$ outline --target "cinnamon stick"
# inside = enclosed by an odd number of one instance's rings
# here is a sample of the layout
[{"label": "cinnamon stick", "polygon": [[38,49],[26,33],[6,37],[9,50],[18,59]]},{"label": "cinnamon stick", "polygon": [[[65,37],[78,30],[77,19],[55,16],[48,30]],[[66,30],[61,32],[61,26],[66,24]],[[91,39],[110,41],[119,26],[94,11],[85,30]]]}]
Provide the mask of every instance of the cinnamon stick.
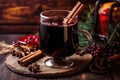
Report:
[{"label": "cinnamon stick", "polygon": [[69,19],[67,23],[68,23],[68,24],[72,22],[73,18],[79,13],[82,12],[84,5],[82,3],[73,15],[72,15],[71,19]]},{"label": "cinnamon stick", "polygon": [[40,51],[42,50],[38,50],[34,52],[29,54],[28,55],[24,57],[19,59],[18,62],[21,66],[26,66],[36,60],[43,56],[42,52]]},{"label": "cinnamon stick", "polygon": [[72,21],[72,17],[73,18],[83,10],[84,6],[81,2],[77,2],[77,3],[67,16],[64,20],[63,22],[64,24],[68,24]]},{"label": "cinnamon stick", "polygon": [[[77,14],[78,14],[82,11],[84,6],[81,2],[77,2],[77,3],[67,16],[64,20],[63,22],[65,25],[70,23],[74,20],[72,19],[75,18]],[[64,42],[67,42],[68,38],[68,34],[67,27],[64,27]]]}]

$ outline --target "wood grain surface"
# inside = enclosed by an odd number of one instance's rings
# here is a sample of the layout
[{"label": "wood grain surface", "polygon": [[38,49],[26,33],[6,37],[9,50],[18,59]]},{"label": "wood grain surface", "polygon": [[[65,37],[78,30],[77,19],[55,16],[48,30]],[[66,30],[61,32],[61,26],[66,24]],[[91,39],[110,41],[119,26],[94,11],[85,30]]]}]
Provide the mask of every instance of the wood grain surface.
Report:
[{"label": "wood grain surface", "polygon": [[[50,79],[49,77],[48,79],[42,78],[38,78],[26,77],[15,73],[11,71],[6,67],[5,63],[6,57],[9,55],[0,55],[0,80],[120,80],[120,71],[119,67],[120,69],[120,64],[116,63],[111,63],[111,69],[110,67],[111,75],[109,74],[103,75],[105,74],[101,75],[95,74],[89,71],[88,69],[89,65],[88,65],[86,69],[85,68],[82,72],[75,74],[74,74],[70,76],[59,78]],[[19,39],[18,38],[25,35],[26,34],[0,34],[0,41],[4,41],[3,40],[7,43],[10,44],[14,41],[13,40]],[[110,78],[113,77],[113,79]]]},{"label": "wood grain surface", "polygon": [[12,71],[16,73],[20,74],[24,76],[40,78],[49,78],[47,77],[52,78],[56,78],[65,77],[79,73],[85,70],[92,58],[92,56],[90,54],[82,56],[76,55],[77,54],[70,56],[69,59],[70,60],[74,62],[74,65],[72,67],[64,69],[60,68],[62,69],[58,69],[47,67],[44,65],[44,61],[49,58],[47,56],[39,59],[39,60],[35,62],[40,65],[41,72],[39,72],[36,74],[32,72],[31,73],[28,69],[28,67],[23,67],[21,66],[17,63],[18,59],[18,58],[11,55],[10,55],[7,57],[5,62],[7,67]]}]

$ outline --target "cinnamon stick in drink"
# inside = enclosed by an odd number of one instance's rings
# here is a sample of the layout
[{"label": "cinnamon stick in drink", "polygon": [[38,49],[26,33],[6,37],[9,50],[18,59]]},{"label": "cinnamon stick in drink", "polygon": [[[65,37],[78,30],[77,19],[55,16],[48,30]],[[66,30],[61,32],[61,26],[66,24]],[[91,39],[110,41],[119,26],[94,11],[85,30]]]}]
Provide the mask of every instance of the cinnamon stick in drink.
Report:
[{"label": "cinnamon stick in drink", "polygon": [[24,57],[19,59],[18,62],[21,66],[26,66],[31,63],[43,56],[42,52],[40,51],[42,50],[38,50],[30,54],[28,54],[28,55]]},{"label": "cinnamon stick in drink", "polygon": [[74,13],[71,18],[72,19],[69,19],[67,23],[71,23],[74,17],[76,17],[77,14],[81,12],[82,12],[82,11],[84,7],[84,5],[82,3]]},{"label": "cinnamon stick in drink", "polygon": [[71,19],[75,18],[75,16],[81,12],[83,10],[84,6],[81,2],[77,2],[77,3],[67,16],[64,20],[63,22],[64,24],[68,24],[73,20]]},{"label": "cinnamon stick in drink", "polygon": [[[63,22],[64,24],[64,26],[65,26],[73,21],[73,20],[76,16],[78,14],[83,10],[84,6],[81,2],[77,2],[77,3],[74,7],[66,17]],[[67,27],[64,27],[64,42],[66,42],[68,39],[68,35],[67,37],[68,32],[67,31]]]}]

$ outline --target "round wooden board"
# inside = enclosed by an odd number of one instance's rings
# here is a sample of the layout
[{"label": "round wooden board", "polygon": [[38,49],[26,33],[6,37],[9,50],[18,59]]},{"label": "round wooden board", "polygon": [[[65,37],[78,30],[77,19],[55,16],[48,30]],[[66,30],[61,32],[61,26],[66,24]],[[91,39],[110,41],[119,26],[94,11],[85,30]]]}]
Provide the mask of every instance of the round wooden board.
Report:
[{"label": "round wooden board", "polygon": [[24,76],[30,77],[43,78],[53,78],[64,77],[76,74],[77,73],[79,73],[83,71],[89,63],[91,61],[92,57],[90,54],[87,54],[83,56],[80,56],[75,54],[75,55],[70,56],[69,59],[73,61],[74,61],[74,65],[72,67],[65,69],[58,69],[47,67],[44,65],[44,61],[49,57],[45,57],[41,58],[37,61],[36,62],[40,65],[41,71],[41,72],[35,74],[35,73],[29,71],[28,68],[29,67],[23,67],[21,66],[17,63],[18,59],[18,58],[11,55],[8,56],[5,61],[7,67],[12,71],[16,73],[20,74]]}]

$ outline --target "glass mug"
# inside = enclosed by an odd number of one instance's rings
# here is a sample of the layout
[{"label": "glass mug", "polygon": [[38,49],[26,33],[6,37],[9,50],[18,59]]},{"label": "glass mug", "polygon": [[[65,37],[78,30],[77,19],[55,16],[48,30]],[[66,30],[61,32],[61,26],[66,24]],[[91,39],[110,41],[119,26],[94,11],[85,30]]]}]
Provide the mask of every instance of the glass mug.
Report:
[{"label": "glass mug", "polygon": [[[86,32],[88,31],[82,30],[78,30],[78,17],[73,18],[71,23],[67,24],[63,24],[63,22],[65,18],[69,13],[71,11],[63,10],[48,10],[46,11],[41,12],[40,17],[40,33],[39,31],[40,35],[40,48],[43,52],[44,53],[51,57],[44,61],[44,64],[49,67],[58,68],[68,68],[70,67],[75,63],[71,61],[66,59],[66,57],[70,56],[74,54],[78,48],[78,46],[77,46],[79,41],[78,38],[78,33],[83,33],[87,38],[90,43],[91,37],[90,33]],[[84,49],[86,46],[83,47],[79,46],[80,49]]]}]

